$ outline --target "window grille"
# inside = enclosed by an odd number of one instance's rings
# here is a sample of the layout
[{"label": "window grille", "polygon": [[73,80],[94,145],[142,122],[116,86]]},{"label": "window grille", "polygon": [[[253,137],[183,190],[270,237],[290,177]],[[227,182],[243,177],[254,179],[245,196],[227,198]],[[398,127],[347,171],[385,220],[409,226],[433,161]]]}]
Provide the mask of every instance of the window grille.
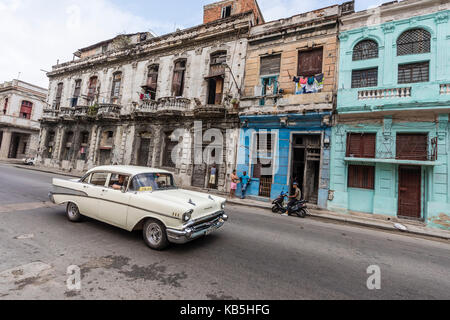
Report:
[{"label": "window grille", "polygon": [[378,47],[378,45],[375,41],[371,40],[364,40],[360,42],[354,47],[353,54],[353,61],[365,60],[374,58],[378,58],[379,53]]},{"label": "window grille", "polygon": [[428,82],[429,80],[429,62],[423,62],[421,63],[415,63],[411,64],[399,65],[398,72],[398,83],[401,84],[409,83]]},{"label": "window grille", "polygon": [[378,68],[370,68],[372,69],[357,70],[353,70],[352,75],[352,88],[372,87],[376,87],[378,84]]},{"label": "window grille", "polygon": [[400,56],[414,54],[429,53],[431,50],[431,35],[428,31],[421,29],[413,29],[405,32],[398,38],[397,43],[397,55]]}]

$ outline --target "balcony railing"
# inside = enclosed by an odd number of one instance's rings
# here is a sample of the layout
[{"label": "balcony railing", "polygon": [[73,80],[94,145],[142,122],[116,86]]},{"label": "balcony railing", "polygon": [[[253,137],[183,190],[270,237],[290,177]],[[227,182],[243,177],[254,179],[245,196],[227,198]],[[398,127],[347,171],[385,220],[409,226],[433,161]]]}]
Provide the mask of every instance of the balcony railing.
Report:
[{"label": "balcony railing", "polygon": [[50,109],[52,108],[48,108],[43,110],[43,115],[42,119],[45,120],[57,120],[59,115],[60,110]]},{"label": "balcony railing", "polygon": [[450,83],[446,84],[441,84],[440,87],[440,94],[443,95],[450,95]]},{"label": "balcony railing", "polygon": [[68,120],[73,119],[74,113],[75,113],[75,109],[74,108],[70,108],[64,107],[60,109],[59,116],[61,118],[66,119]]},{"label": "balcony railing", "polygon": [[411,97],[411,87],[405,87],[401,88],[395,88],[377,89],[373,89],[358,91],[358,100],[380,99],[401,98]]},{"label": "balcony railing", "polygon": [[98,107],[97,116],[104,118],[118,118],[120,115],[121,107],[120,105],[112,104],[107,104],[101,103],[103,104],[99,104]]},{"label": "balcony railing", "polygon": [[141,105],[138,106],[135,111],[137,113],[152,114],[170,112],[185,112],[191,110],[191,101],[190,99],[175,97],[165,97],[158,100],[143,100]]}]

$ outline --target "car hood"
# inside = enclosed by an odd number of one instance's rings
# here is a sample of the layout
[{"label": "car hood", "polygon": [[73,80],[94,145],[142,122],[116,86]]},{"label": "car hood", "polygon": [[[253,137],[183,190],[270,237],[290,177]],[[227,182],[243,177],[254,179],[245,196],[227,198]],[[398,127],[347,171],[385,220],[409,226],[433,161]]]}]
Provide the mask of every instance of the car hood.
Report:
[{"label": "car hood", "polygon": [[167,204],[175,205],[177,207],[185,209],[183,213],[192,209],[194,210],[192,217],[194,219],[210,214],[214,213],[221,210],[221,204],[225,202],[226,199],[219,197],[203,193],[180,189],[157,191],[148,194],[149,196],[154,197],[161,201],[167,202]]}]

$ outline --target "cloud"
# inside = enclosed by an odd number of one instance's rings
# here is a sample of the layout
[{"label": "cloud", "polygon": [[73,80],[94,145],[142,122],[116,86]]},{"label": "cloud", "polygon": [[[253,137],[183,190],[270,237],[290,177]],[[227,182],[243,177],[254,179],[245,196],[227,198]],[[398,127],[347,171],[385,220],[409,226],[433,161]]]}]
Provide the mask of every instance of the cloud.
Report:
[{"label": "cloud", "polygon": [[151,21],[124,11],[107,0],[76,1],[70,0],[48,0],[44,1],[28,0],[0,0],[0,38],[2,42],[0,53],[0,82],[17,78],[20,71],[20,79],[45,87],[49,86],[46,74],[39,69],[49,70],[58,61],[63,62],[72,60],[72,53],[78,49],[116,36],[121,33],[129,33],[152,30],[163,33],[171,31],[173,24],[154,20]]}]

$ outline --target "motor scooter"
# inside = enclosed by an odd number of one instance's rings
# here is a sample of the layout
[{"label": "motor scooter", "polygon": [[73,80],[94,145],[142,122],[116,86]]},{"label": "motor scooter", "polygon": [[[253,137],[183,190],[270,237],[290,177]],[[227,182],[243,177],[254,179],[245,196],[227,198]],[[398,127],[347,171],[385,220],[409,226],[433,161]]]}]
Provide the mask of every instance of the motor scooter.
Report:
[{"label": "motor scooter", "polygon": [[294,214],[302,218],[305,218],[309,213],[307,206],[307,201],[305,200],[296,201],[288,210],[287,205],[284,204],[284,200],[287,196],[287,193],[283,190],[277,198],[273,202],[272,212],[277,213],[286,213],[290,215]]}]

